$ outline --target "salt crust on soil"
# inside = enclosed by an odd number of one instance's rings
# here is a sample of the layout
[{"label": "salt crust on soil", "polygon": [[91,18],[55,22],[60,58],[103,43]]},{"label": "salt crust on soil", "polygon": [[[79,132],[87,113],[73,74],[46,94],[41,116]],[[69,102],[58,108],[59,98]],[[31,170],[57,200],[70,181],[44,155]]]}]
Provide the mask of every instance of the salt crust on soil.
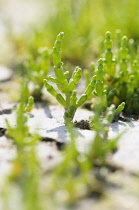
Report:
[{"label": "salt crust on soil", "polygon": [[[136,179],[128,173],[131,172],[139,173],[139,151],[139,140],[138,136],[139,130],[139,122],[134,121],[130,122],[124,122],[120,121],[111,124],[109,134],[109,138],[113,138],[119,133],[126,130],[119,142],[119,148],[116,153],[112,155],[110,162],[116,166],[122,167],[125,171],[117,171],[114,173],[107,175],[107,179],[108,183],[105,189],[105,196],[99,200],[90,198],[84,199],[80,201],[77,206],[73,210],[83,209],[90,210],[98,210],[102,209],[107,210],[107,209],[138,210],[139,208],[138,201],[137,180],[133,180]],[[40,165],[44,172],[52,169],[61,159],[61,153],[57,148],[55,143],[56,141],[65,143],[70,139],[63,121],[63,109],[57,106],[41,107],[38,106],[38,108],[33,109],[31,113],[27,114],[28,118],[28,123],[31,133],[39,133],[47,142],[40,142],[36,147]],[[16,157],[16,151],[15,147],[12,142],[3,135],[0,139],[0,186],[2,186],[4,180],[9,173],[11,169],[12,164],[12,160]],[[77,147],[80,152],[85,152],[88,148],[90,143],[93,139],[95,132],[90,130],[82,130],[74,127],[74,131],[77,136],[76,143],[77,143]],[[6,128],[5,118],[7,118],[14,127],[16,125],[15,116],[14,110],[12,113],[0,115],[0,127]],[[92,114],[92,112],[78,109],[74,120],[79,121],[83,119],[87,121]],[[124,180],[121,178],[124,177]]]},{"label": "salt crust on soil", "polygon": [[[120,139],[118,148],[117,152],[113,155],[111,159],[111,163],[117,166],[133,172],[139,172],[139,136],[139,122],[135,121],[129,122],[124,122],[120,121],[111,124],[109,134],[109,138],[113,138],[119,133],[125,131],[125,132]],[[63,109],[58,106],[51,106],[47,107],[40,107],[33,109],[31,113],[27,114],[28,116],[28,121],[27,123],[29,127],[31,133],[37,133],[44,138],[49,139],[60,142],[65,143],[69,140],[69,135],[63,121]],[[76,141],[78,150],[82,152],[86,151],[96,132],[89,130],[82,130],[74,127],[74,131],[77,137]],[[0,115],[0,127],[6,128],[5,118],[7,118],[12,125],[16,125],[15,118],[15,113],[13,112],[10,114],[6,114]],[[81,119],[88,120],[92,113],[91,111],[87,111],[82,109],[78,109],[76,113],[74,120],[80,121]]]}]

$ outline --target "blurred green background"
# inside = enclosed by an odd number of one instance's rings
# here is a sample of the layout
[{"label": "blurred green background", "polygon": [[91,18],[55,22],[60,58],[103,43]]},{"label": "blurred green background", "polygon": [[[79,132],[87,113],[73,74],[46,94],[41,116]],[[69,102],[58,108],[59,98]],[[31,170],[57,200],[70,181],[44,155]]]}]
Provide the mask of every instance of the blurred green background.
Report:
[{"label": "blurred green background", "polygon": [[12,52],[16,59],[18,54],[18,56],[31,54],[35,56],[38,48],[48,46],[51,50],[55,39],[58,32],[65,31],[65,36],[63,50],[63,58],[76,65],[80,65],[86,67],[91,61],[99,56],[100,51],[99,49],[105,33],[107,30],[112,31],[113,39],[116,29],[120,29],[123,35],[127,35],[129,38],[133,38],[138,44],[139,34],[139,1],[137,0],[97,0],[43,0],[40,1],[36,0],[0,0],[1,8],[1,18],[4,24],[6,23],[6,33],[8,37],[8,40],[11,44]]}]

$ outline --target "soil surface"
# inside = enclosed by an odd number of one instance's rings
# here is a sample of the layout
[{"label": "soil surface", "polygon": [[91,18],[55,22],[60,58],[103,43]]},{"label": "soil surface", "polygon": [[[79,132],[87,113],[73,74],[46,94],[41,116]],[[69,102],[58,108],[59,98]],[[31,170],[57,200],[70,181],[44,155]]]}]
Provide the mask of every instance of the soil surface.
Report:
[{"label": "soil surface", "polygon": [[[119,205],[121,210],[135,209],[135,210],[139,208],[138,199],[138,178],[137,176],[139,172],[139,152],[138,154],[139,146],[138,134],[139,132],[139,122],[133,120],[127,122],[119,121],[111,124],[109,134],[109,138],[115,137],[119,133],[125,131],[119,142],[118,150],[111,155],[108,159],[109,167],[114,168],[107,171],[104,167],[106,171],[106,179],[103,183],[103,188],[105,188],[105,192],[103,196],[99,198],[95,198],[94,196],[87,198],[77,202],[73,209],[85,209],[91,210],[93,205],[93,209],[98,210],[102,208],[105,209],[119,209]],[[28,116],[28,123],[29,129],[31,133],[38,133],[42,139],[37,147],[37,152],[41,167],[44,172],[45,173],[53,168],[61,159],[61,152],[62,148],[69,140],[69,135],[63,121],[63,108],[56,105],[43,106],[45,105],[38,103]],[[12,140],[7,138],[5,135],[6,127],[5,118],[14,126],[16,124],[15,119],[14,103],[4,103],[6,104],[1,104],[0,125],[0,184],[2,184],[5,177],[10,171],[13,159],[16,157],[16,150]],[[75,127],[74,130],[77,135],[77,139],[76,139],[78,151],[82,153],[87,150],[96,132],[88,129],[82,129]],[[74,120],[82,123],[83,118],[87,123],[91,115],[92,117],[92,112],[84,109],[79,109],[76,114]]]}]

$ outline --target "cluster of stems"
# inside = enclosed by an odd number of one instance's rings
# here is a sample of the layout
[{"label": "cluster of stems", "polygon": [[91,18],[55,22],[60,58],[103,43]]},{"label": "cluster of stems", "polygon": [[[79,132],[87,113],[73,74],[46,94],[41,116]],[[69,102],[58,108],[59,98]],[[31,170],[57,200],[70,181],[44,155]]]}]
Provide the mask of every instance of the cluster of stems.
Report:
[{"label": "cluster of stems", "polygon": [[[102,57],[103,58],[99,60],[97,70],[95,66],[91,66],[90,71],[85,69],[85,74],[86,84],[88,84],[92,75],[96,75],[96,83],[94,95],[100,100],[104,107],[109,107],[113,103],[117,107],[123,102],[125,102],[125,106],[124,111],[129,114],[139,114],[139,90],[138,86],[139,82],[139,50],[135,48],[135,43],[133,39],[129,39],[125,36],[122,37],[120,30],[116,30],[116,42],[113,43],[110,31],[106,32],[104,42],[101,51],[103,51]],[[96,98],[92,95],[93,100],[92,101],[92,107],[95,108],[95,102]]]},{"label": "cluster of stems", "polygon": [[95,99],[92,101],[96,103],[92,104],[92,109],[94,105],[94,108],[97,102],[98,104],[98,100],[101,105],[101,110],[104,111],[105,111],[105,110],[107,106],[107,98],[106,96],[107,92],[104,82],[104,73],[103,60],[101,57],[98,61],[98,66],[95,72],[96,81],[95,85],[95,89],[94,93],[95,97],[93,95],[93,99]]},{"label": "cluster of stems", "polygon": [[[118,30],[116,35],[117,39],[117,45],[116,49],[114,53],[109,54],[109,64],[107,61],[108,53],[112,52],[112,41],[110,32],[106,32],[106,35],[104,43],[105,51],[104,60],[106,60],[105,70],[107,75],[105,77],[105,83],[107,84],[108,96],[109,105],[113,103],[116,105],[120,104],[123,100],[125,103],[125,111],[130,114],[139,114],[139,91],[138,89],[139,75],[138,71],[139,67],[139,59],[138,54],[136,51],[135,44],[133,39],[129,39],[125,36],[122,37],[120,31]],[[108,49],[108,45],[109,47],[111,49]],[[113,60],[115,60],[114,64]]]},{"label": "cluster of stems", "polygon": [[[53,52],[53,56],[54,68],[55,78],[52,76],[48,76],[48,78],[44,80],[44,84],[47,90],[51,95],[55,97],[58,102],[63,106],[65,110],[64,117],[65,124],[69,123],[73,121],[73,118],[78,107],[82,106],[94,89],[95,87],[96,79],[95,75],[91,80],[90,82],[87,86],[86,89],[83,93],[79,99],[77,99],[77,92],[75,89],[78,84],[79,80],[80,80],[82,75],[82,71],[80,67],[76,67],[70,79],[68,79],[69,73],[69,71],[64,72],[63,67],[63,63],[61,60],[61,53],[62,55],[61,48],[62,42],[64,37],[64,33],[62,31],[57,37],[55,42],[54,45]],[[57,86],[60,93],[51,85],[49,84],[49,80],[52,82],[56,83]]]}]

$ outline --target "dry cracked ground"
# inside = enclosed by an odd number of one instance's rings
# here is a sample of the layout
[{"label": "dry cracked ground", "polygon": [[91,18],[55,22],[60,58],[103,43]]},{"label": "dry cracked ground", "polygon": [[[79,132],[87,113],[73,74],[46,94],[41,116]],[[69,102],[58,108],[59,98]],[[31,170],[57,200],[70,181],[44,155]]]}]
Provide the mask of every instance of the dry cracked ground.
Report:
[{"label": "dry cracked ground", "polygon": [[[105,193],[100,199],[92,197],[84,199],[78,202],[75,209],[98,210],[102,209],[105,210],[111,209],[116,210],[139,210],[139,176],[138,178],[139,170],[139,122],[130,118],[127,122],[120,121],[112,123],[110,127],[109,137],[112,137],[123,131],[125,131],[120,140],[118,145],[118,149],[108,160],[115,170],[106,174]],[[69,141],[67,130],[63,122],[63,109],[57,105],[44,105],[38,102],[29,116],[28,114],[28,124],[30,132],[39,133],[42,138],[37,148],[37,152],[41,167],[44,172],[52,168],[61,159],[61,146]],[[18,95],[19,86],[15,79],[13,71],[5,66],[1,66],[0,69],[0,186],[10,171],[12,162],[16,155],[16,150],[12,140],[8,139],[5,135],[6,126],[5,119],[9,120],[10,124],[15,125],[15,113],[14,108],[16,105],[13,101],[14,90],[16,89]],[[22,24],[22,30],[26,25],[25,20],[20,11],[14,9],[13,5],[21,9],[19,2],[10,0],[12,1],[2,1],[0,22],[1,36],[1,43],[5,40],[4,35],[4,25],[2,15],[7,13],[7,17],[12,19],[13,26],[17,27]],[[90,141],[92,141],[95,132],[91,130],[83,130],[78,128],[74,128],[77,135],[77,147],[80,152],[83,152],[88,146]],[[26,16],[26,20],[34,21],[36,16],[40,14],[42,6],[37,0],[35,5],[32,0],[29,3],[33,9],[34,13],[27,12]],[[79,109],[76,114],[74,120],[79,121],[83,119],[87,121],[93,112],[82,109]],[[24,1],[22,8],[27,8],[27,1]],[[17,16],[19,17],[18,22],[17,21]]]}]

